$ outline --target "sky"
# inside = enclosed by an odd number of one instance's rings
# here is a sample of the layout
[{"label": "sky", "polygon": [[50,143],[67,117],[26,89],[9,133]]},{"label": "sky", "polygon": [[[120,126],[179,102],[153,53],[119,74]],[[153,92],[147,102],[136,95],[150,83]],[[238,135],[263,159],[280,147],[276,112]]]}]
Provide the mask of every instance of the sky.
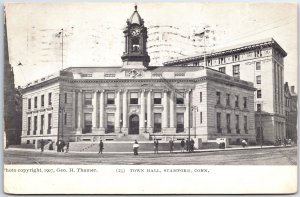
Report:
[{"label": "sky", "polygon": [[[27,3],[7,4],[6,8],[10,62],[14,69],[16,86],[25,86],[27,83],[43,77],[67,67],[122,66],[121,56],[124,49],[124,38],[122,30],[126,25],[126,21],[134,11],[134,3],[56,3]],[[295,85],[297,90],[297,61],[298,57],[297,44],[297,4],[279,3],[153,3],[138,3],[138,10],[145,23],[146,28],[152,25],[172,25],[184,30],[194,26],[200,26],[209,25],[215,28],[215,47],[210,50],[266,38],[273,37],[289,55],[285,59],[284,79],[291,85]],[[57,35],[62,29],[64,30],[63,55],[62,54],[62,38]],[[19,62],[23,66],[18,66]]]}]

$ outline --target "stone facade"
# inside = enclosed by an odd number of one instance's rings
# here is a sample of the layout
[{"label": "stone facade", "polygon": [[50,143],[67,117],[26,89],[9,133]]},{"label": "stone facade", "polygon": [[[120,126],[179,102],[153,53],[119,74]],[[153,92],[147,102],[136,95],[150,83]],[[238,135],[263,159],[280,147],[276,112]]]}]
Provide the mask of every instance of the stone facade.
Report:
[{"label": "stone facade", "polygon": [[[206,54],[206,61],[204,64],[204,55],[177,60],[164,63],[165,66],[193,66],[197,65],[204,66],[214,69],[234,77],[247,81],[252,82],[257,90],[254,97],[255,123],[257,138],[258,142],[262,137],[265,143],[274,142],[276,138],[285,138],[285,123],[284,78],[284,58],[287,54],[278,44],[273,38],[267,38],[269,39],[260,40],[247,43],[218,50],[212,53]],[[262,135],[260,134],[260,130],[262,130]]]},{"label": "stone facade", "polygon": [[54,141],[61,139],[68,141],[99,141],[99,138],[107,140],[150,140],[154,138],[165,140],[172,138],[176,140],[185,139],[189,136],[200,138],[204,141],[213,140],[217,138],[227,138],[234,142],[238,142],[244,139],[255,142],[254,109],[254,103],[253,98],[255,89],[252,83],[241,80],[212,69],[201,66],[165,66],[159,67],[149,66],[149,58],[146,47],[147,37],[147,29],[136,8],[128,21],[124,31],[125,41],[125,50],[122,56],[123,65],[119,67],[71,67],[28,84],[23,91],[23,118],[22,143],[36,143],[41,139]]}]

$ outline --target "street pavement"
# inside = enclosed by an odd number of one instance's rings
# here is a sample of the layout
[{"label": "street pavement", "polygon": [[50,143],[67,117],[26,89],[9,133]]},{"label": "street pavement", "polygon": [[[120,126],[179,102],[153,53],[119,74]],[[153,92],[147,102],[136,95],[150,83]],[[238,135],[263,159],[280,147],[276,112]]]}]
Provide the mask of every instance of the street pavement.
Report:
[{"label": "street pavement", "polygon": [[107,165],[111,164],[116,165],[297,165],[297,146],[289,147],[277,147],[271,146],[262,148],[258,147],[234,148],[222,150],[218,149],[205,150],[201,150],[191,153],[177,151],[177,152],[170,153],[166,151],[155,154],[152,152],[142,152],[136,156],[131,153],[117,153],[113,152],[100,154],[88,152],[71,152],[67,153],[61,152],[62,153],[46,151],[42,153],[38,150],[22,149],[4,149],[4,164],[62,164],[93,165],[91,164]]}]

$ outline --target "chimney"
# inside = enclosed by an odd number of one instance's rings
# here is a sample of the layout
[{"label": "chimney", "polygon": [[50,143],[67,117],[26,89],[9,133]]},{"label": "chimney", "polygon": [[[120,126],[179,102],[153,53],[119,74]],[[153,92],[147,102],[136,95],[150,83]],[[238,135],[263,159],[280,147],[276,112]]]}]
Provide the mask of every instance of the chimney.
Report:
[{"label": "chimney", "polygon": [[294,93],[295,93],[294,90],[295,87],[293,86],[291,86],[291,92]]}]

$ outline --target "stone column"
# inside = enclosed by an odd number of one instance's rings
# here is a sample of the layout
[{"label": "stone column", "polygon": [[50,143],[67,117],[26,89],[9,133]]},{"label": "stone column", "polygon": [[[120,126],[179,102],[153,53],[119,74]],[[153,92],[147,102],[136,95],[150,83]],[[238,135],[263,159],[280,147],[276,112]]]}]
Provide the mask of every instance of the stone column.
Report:
[{"label": "stone column", "polygon": [[74,90],[72,90],[72,128],[74,128],[75,130],[76,126],[76,91]]},{"label": "stone column", "polygon": [[123,94],[123,117],[122,128],[123,132],[128,132],[128,109],[127,94],[128,90],[124,89]]},{"label": "stone column", "polygon": [[92,115],[92,127],[93,129],[91,130],[96,131],[97,127],[97,91],[94,91],[93,94],[92,104],[93,108]]},{"label": "stone column", "polygon": [[145,97],[144,99],[145,95],[145,91],[144,89],[142,90],[141,91],[140,100],[141,100],[140,104],[141,102],[140,110],[141,108],[140,113],[140,130],[141,132],[145,132]]},{"label": "stone column", "polygon": [[184,127],[188,129],[189,125],[189,120],[190,122],[189,117],[189,105],[190,99],[189,101],[190,95],[189,97],[190,91],[191,90],[187,90],[185,93],[185,102],[184,100],[185,104],[186,108],[185,107],[184,118]]},{"label": "stone column", "polygon": [[40,135],[40,134],[41,126],[40,128],[41,124],[41,113],[39,112],[37,112],[37,130],[36,135]]},{"label": "stone column", "polygon": [[80,90],[77,94],[77,98],[78,96],[77,100],[78,104],[77,102],[77,111],[78,109],[77,118],[77,127],[76,131],[78,131],[75,133],[80,134],[82,133],[82,115],[83,117],[82,110],[82,99],[83,95],[82,94],[82,90]]},{"label": "stone column", "polygon": [[116,90],[115,104],[116,108],[115,115],[115,130],[116,132],[120,132],[120,124],[121,114],[120,105],[121,107],[120,98],[120,90]]},{"label": "stone column", "polygon": [[166,90],[164,90],[163,95],[163,113],[162,124],[162,128],[167,128],[168,126],[168,91]]},{"label": "stone column", "polygon": [[176,117],[175,107],[174,103],[175,105],[174,98],[174,91],[171,91],[170,94],[170,128],[175,128],[175,121],[174,117]]},{"label": "stone column", "polygon": [[48,112],[46,109],[44,112],[44,123],[43,134],[47,134],[48,130]]},{"label": "stone column", "polygon": [[99,121],[100,123],[99,124],[100,130],[105,131],[104,124],[104,113],[105,115],[104,111],[105,113],[104,104],[104,90],[100,90],[100,102],[99,100],[100,106],[99,113],[100,119],[99,117],[100,121]]},{"label": "stone column", "polygon": [[152,128],[152,90],[150,90],[148,91],[147,102],[147,130]]}]

